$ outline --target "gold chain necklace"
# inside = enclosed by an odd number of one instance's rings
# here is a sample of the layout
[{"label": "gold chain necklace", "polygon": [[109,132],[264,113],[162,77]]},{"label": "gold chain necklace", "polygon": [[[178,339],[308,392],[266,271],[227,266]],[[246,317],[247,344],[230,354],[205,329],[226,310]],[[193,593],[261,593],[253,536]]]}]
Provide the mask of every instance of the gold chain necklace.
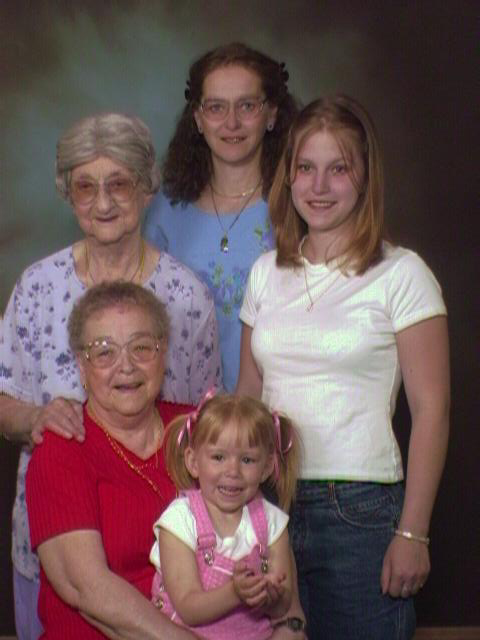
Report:
[{"label": "gold chain necklace", "polygon": [[[145,243],[142,238],[141,245],[141,250],[140,255],[139,262],[135,271],[131,277],[128,281],[133,282],[138,273],[139,275],[139,282],[141,283],[143,274],[145,259]],[[86,267],[87,279],[89,276],[93,285],[99,283],[94,279],[90,269],[90,263],[88,250],[88,246],[86,240],[84,241],[85,269]]]},{"label": "gold chain necklace", "polygon": [[308,236],[304,236],[299,245],[299,250],[302,262],[305,284],[306,290],[310,303],[305,310],[309,313],[312,311],[314,306],[319,299],[324,296],[327,291],[334,285],[342,273],[339,271],[336,276],[320,294],[314,299],[311,294],[308,282],[306,267],[306,259],[303,253],[303,246],[307,237]]},{"label": "gold chain necklace", "polygon": [[240,210],[236,215],[233,221],[230,225],[226,231],[220,218],[214,195],[214,190],[211,182],[209,183],[213,205],[217,218],[219,224],[222,230],[223,234],[220,243],[220,250],[224,253],[228,253],[229,249],[229,245],[228,234],[231,230],[250,201],[255,191],[259,188],[262,183],[262,179],[261,179],[244,203]]},{"label": "gold chain necklace", "polygon": [[[153,491],[159,496],[163,498],[162,492],[156,483],[143,473],[142,468],[148,465],[138,466],[131,462],[115,440],[111,436],[105,426],[102,424],[89,404],[87,404],[87,411],[90,417],[103,431],[111,447],[118,457],[124,461],[128,467],[149,484]],[[156,457],[156,466],[158,466],[158,449],[155,453]],[[157,410],[157,416],[161,422],[161,419]]]},{"label": "gold chain necklace", "polygon": [[258,184],[255,186],[249,189],[238,194],[228,194],[220,192],[213,187],[213,183],[212,185],[210,182],[212,191],[217,195],[222,197],[235,199],[245,197],[252,194],[257,190],[260,185]]}]

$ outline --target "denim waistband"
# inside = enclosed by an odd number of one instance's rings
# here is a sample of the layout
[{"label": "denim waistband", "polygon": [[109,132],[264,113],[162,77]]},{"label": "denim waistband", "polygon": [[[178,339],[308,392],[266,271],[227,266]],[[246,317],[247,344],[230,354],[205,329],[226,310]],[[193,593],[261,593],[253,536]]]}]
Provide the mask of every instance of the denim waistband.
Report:
[{"label": "denim waistband", "polygon": [[337,480],[301,480],[297,481],[296,500],[304,500],[320,498],[329,498],[330,500],[336,496],[347,496],[352,498],[356,495],[361,495],[366,491],[364,490],[386,487],[394,489],[403,487],[403,482],[390,483],[368,482]]}]

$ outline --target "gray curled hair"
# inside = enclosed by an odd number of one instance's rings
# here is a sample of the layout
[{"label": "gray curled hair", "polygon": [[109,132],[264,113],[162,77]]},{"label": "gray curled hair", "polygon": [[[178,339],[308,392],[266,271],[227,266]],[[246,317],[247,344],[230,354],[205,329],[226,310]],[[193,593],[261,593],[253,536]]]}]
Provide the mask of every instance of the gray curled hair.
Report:
[{"label": "gray curled hair", "polygon": [[65,131],[58,141],[56,155],[56,185],[58,193],[65,199],[69,199],[71,172],[79,165],[93,161],[102,155],[122,165],[139,177],[147,193],[155,193],[160,187],[160,170],[156,163],[156,157],[150,131],[140,118],[117,113],[100,113],[85,118],[78,121]]}]

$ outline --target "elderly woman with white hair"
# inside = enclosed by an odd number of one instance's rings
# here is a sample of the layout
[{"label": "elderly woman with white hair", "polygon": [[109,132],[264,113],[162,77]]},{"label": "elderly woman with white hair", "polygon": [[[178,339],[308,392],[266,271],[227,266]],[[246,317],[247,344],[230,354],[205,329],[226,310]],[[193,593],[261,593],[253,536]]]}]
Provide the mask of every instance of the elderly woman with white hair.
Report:
[{"label": "elderly woman with white hair", "polygon": [[154,248],[141,237],[142,213],[159,187],[159,176],[149,129],[139,118],[107,112],[82,119],[65,132],[57,144],[56,182],[58,191],[71,205],[84,236],[81,240],[34,264],[25,270],[15,287],[4,316],[3,339],[0,345],[0,429],[6,436],[27,442],[21,453],[13,518],[13,553],[16,621],[18,639],[35,640],[42,630],[36,617],[39,573],[38,560],[31,551],[25,497],[25,476],[30,456],[29,444],[42,442],[42,431],[47,427],[61,435],[81,441],[84,437],[81,403],[86,399],[76,362],[68,343],[67,319],[74,304],[92,285],[106,281],[123,280],[138,284],[150,290],[164,303],[171,322],[171,332],[161,395],[162,400],[194,404],[211,386],[221,386],[221,367],[214,305],[208,290],[189,269],[167,254]]}]

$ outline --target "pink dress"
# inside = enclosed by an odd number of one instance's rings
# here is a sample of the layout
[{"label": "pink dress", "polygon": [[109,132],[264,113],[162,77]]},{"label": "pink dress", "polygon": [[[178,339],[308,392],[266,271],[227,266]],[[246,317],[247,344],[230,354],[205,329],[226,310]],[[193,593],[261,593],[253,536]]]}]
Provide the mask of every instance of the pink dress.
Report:
[{"label": "pink dress", "polygon": [[[186,491],[191,511],[195,517],[197,532],[197,544],[196,557],[200,580],[203,588],[207,590],[217,588],[232,579],[235,561],[216,552],[216,535],[202,495],[199,490]],[[229,613],[212,623],[191,627],[194,632],[201,637],[210,640],[265,640],[271,636],[272,629],[269,617],[244,605],[240,605]],[[257,573],[266,573],[268,569],[267,521],[261,497],[252,500],[247,506],[258,543],[243,560]],[[157,571],[153,580],[152,593],[153,602],[175,623],[186,626],[174,608],[164,586],[161,571]]]}]

